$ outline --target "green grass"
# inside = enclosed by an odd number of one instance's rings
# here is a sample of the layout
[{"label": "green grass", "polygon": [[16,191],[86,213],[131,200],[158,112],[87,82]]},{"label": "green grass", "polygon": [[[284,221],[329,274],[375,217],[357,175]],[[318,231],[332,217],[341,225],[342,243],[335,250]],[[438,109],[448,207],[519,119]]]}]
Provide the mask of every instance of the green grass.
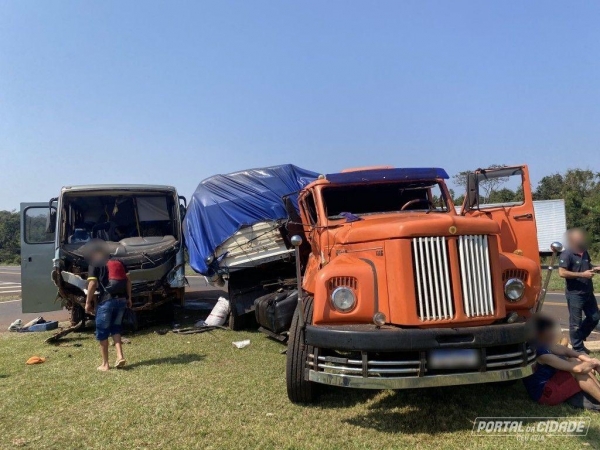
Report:
[{"label": "green grass", "polygon": [[[131,344],[124,345],[129,364],[128,370],[112,370],[108,373],[97,373],[98,349],[91,333],[73,334],[57,347],[44,344],[45,333],[20,334],[0,333],[0,448],[66,448],[260,448],[264,449],[287,448],[510,448],[523,445],[512,437],[478,437],[471,434],[474,418],[482,416],[546,416],[591,417],[592,425],[587,438],[550,437],[544,442],[528,444],[530,448],[600,448],[600,414],[578,411],[568,407],[543,407],[530,402],[520,382],[509,387],[492,385],[405,391],[362,391],[326,388],[319,404],[312,406],[293,405],[287,399],[285,385],[285,355],[280,354],[282,346],[255,332],[216,331],[210,334],[182,336],[170,333],[161,337],[150,330],[129,337]],[[46,356],[48,360],[42,365],[26,366],[25,362],[31,355]],[[233,347],[231,341],[251,338],[251,346],[241,350]]]},{"label": "green grass", "polygon": [[[558,271],[556,268],[552,273],[548,287],[548,291],[557,291],[564,292],[565,288],[565,280],[558,275]],[[595,292],[600,292],[600,274],[593,277],[593,283]],[[542,281],[544,281],[548,270],[542,270]]]},{"label": "green grass", "polygon": [[0,294],[0,303],[20,299],[20,297],[13,294],[9,294],[5,295]]}]

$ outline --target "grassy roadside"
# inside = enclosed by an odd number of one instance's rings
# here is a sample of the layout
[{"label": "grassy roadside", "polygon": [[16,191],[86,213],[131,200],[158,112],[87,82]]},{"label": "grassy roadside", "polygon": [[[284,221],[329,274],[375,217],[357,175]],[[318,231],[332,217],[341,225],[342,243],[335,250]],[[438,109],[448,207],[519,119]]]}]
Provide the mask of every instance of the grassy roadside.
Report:
[{"label": "grassy roadside", "polygon": [[[170,333],[162,336],[148,330],[130,337],[125,349],[130,364],[127,370],[100,373],[95,370],[98,360],[97,346],[91,333],[74,334],[60,348],[43,344],[46,333],[18,334],[0,333],[0,448],[264,448],[513,448],[600,448],[600,415],[578,411],[567,407],[543,407],[530,402],[520,382],[510,386],[489,385],[405,391],[361,391],[326,388],[320,403],[314,406],[297,406],[288,402],[285,390],[285,356],[280,354],[282,346],[255,332],[216,331],[210,334],[181,336]],[[545,441],[524,444],[511,437],[479,437],[471,434],[474,418],[483,416],[591,417],[591,427],[587,438],[549,437]],[[26,367],[25,360],[32,355],[49,357],[45,364]],[[241,350],[233,347],[230,342],[250,338],[251,346]]]},{"label": "grassy roadside", "polygon": [[[565,281],[563,278],[559,277],[557,269],[552,271],[552,273],[548,288],[549,291],[564,292],[565,288]],[[593,277],[594,289],[596,293],[600,293],[600,274]],[[545,280],[546,275],[548,271],[546,270],[542,270],[542,281]]]}]

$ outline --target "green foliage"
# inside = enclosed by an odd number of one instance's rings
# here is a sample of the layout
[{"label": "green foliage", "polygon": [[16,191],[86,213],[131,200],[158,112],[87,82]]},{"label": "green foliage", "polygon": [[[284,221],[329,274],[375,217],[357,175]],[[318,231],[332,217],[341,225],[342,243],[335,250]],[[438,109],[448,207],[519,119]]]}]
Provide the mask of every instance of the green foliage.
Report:
[{"label": "green foliage", "polygon": [[20,224],[19,213],[14,211],[0,211],[0,264],[20,264],[20,247],[19,226]]},{"label": "green foliage", "polygon": [[534,193],[534,200],[564,199],[567,219],[567,228],[581,227],[589,233],[592,252],[600,251],[600,195],[600,174],[590,170],[570,169],[563,174],[554,174],[541,179]]}]

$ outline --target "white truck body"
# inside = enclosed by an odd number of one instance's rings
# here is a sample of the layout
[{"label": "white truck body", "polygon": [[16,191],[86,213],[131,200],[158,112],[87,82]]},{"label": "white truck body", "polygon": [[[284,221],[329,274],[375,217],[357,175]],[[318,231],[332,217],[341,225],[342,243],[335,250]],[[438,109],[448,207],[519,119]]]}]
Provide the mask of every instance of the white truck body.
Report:
[{"label": "white truck body", "polygon": [[215,250],[216,258],[219,262],[219,268],[226,272],[230,272],[247,268],[254,267],[273,261],[290,258],[293,256],[293,248],[288,248],[280,230],[281,224],[276,221],[271,221],[267,222],[259,222],[243,228],[238,231]]}]

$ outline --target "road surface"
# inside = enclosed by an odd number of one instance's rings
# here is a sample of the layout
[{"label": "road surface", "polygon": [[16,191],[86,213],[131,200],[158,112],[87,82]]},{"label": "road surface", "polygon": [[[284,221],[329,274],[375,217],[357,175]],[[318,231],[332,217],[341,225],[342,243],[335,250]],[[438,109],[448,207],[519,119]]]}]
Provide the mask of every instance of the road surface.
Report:
[{"label": "road surface", "polygon": [[[20,266],[0,266],[0,331],[4,331],[15,319],[20,318],[25,323],[41,315],[48,320],[68,320],[68,312],[64,310],[55,312],[35,314],[22,314],[20,297]],[[564,330],[568,329],[568,311],[565,297],[563,293],[549,293],[545,301],[543,311],[557,319]],[[207,298],[215,300],[222,292],[207,284],[203,276],[188,276],[189,286],[186,290],[186,300],[201,300]],[[600,331],[591,335],[590,340],[600,340]],[[2,302],[2,296],[17,299]]]}]

